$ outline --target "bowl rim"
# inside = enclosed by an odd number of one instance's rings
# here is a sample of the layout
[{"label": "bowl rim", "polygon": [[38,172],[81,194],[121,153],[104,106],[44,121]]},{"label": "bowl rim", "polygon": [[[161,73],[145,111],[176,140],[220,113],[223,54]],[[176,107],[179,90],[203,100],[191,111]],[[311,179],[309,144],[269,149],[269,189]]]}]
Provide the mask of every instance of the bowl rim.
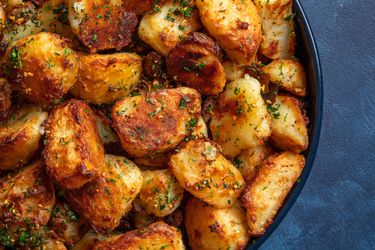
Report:
[{"label": "bowl rim", "polygon": [[294,204],[301,192],[308,178],[315,160],[319,143],[322,123],[323,103],[323,80],[319,54],[314,36],[307,17],[303,8],[299,0],[294,0],[294,10],[303,26],[306,39],[307,46],[310,50],[313,67],[313,72],[315,76],[316,82],[315,106],[312,110],[312,114],[315,118],[312,125],[313,130],[312,137],[310,140],[310,145],[307,154],[306,164],[298,182],[290,193],[271,224],[264,235],[258,238],[254,242],[251,238],[246,250],[258,249],[271,235],[283,220]]}]

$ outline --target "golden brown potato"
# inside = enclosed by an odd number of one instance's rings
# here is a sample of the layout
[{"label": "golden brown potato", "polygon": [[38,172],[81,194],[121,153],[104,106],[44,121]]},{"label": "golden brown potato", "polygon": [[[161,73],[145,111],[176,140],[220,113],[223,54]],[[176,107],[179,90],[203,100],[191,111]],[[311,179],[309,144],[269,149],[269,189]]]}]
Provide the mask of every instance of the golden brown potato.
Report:
[{"label": "golden brown potato", "polygon": [[185,249],[180,231],[174,227],[170,226],[163,222],[157,222],[144,228],[128,232],[124,234],[118,236],[114,236],[107,239],[103,241],[96,245],[95,250],[125,249],[130,250],[138,250],[140,246],[144,249],[162,249],[181,250]]},{"label": "golden brown potato", "polygon": [[99,135],[104,145],[113,145],[113,143],[119,143],[119,139],[115,132],[113,131],[111,127],[112,123],[110,119],[102,112],[95,110],[94,112],[96,127],[97,125]]},{"label": "golden brown potato", "polygon": [[215,108],[213,116],[211,120],[210,126],[214,141],[218,142],[223,149],[223,155],[230,157],[235,157],[243,150],[260,145],[268,138],[271,133],[271,117],[267,111],[266,105],[261,95],[261,87],[259,82],[245,74],[245,78],[233,81],[227,85],[225,90],[219,97],[218,104]]},{"label": "golden brown potato", "polygon": [[306,96],[306,77],[305,72],[303,66],[299,61],[295,60],[291,60],[285,59],[286,60],[278,59],[280,60],[275,60],[266,66],[262,68],[265,73],[269,74],[271,82],[292,93],[298,96],[302,97]]},{"label": "golden brown potato", "polygon": [[138,15],[142,15],[149,11],[153,11],[157,12],[160,7],[160,5],[168,1],[169,0],[123,0],[123,4],[126,11],[128,11],[133,12]]},{"label": "golden brown potato", "polygon": [[225,60],[227,61],[222,62],[222,64],[224,68],[225,75],[228,82],[236,80],[243,78],[245,73],[245,69],[236,64],[229,60]]},{"label": "golden brown potato", "polygon": [[271,106],[267,106],[272,115],[272,133],[270,138],[271,144],[282,150],[290,150],[299,153],[307,149],[308,143],[308,135],[306,126],[308,122],[307,118],[302,110],[302,103],[297,99],[293,97],[289,96],[281,95],[276,96],[276,102]]},{"label": "golden brown potato", "polygon": [[230,249],[237,250],[245,249],[248,241],[250,237],[248,233],[248,229],[245,212],[241,207],[237,201],[234,205],[228,208],[215,208],[195,198],[190,198],[185,207],[185,224],[189,240],[189,244],[192,250]]},{"label": "golden brown potato", "polygon": [[6,60],[6,70],[7,78],[10,82],[18,85],[22,93],[31,101],[39,103],[48,103],[60,98],[67,93],[76,81],[78,70],[78,65],[76,53],[70,49],[69,41],[55,34],[42,32],[35,35],[29,36],[12,43],[6,52],[5,58]]},{"label": "golden brown potato", "polygon": [[3,38],[3,35],[4,29],[6,26],[6,15],[4,9],[2,5],[0,5],[0,42]]},{"label": "golden brown potato", "polygon": [[172,155],[169,163],[172,171],[180,185],[196,197],[203,200],[209,204],[219,208],[229,207],[236,201],[244,187],[245,184],[240,172],[226,159],[220,153],[220,148],[213,142],[206,139],[192,140],[184,144],[178,149],[176,153]]},{"label": "golden brown potato", "polygon": [[89,231],[89,232],[85,234],[82,238],[71,247],[70,250],[92,250],[99,242],[108,238],[109,236],[107,235],[99,234],[92,230]]},{"label": "golden brown potato", "polygon": [[264,160],[274,152],[272,148],[266,144],[265,144],[263,145],[262,145],[250,148],[243,151],[236,157],[234,161],[234,165],[238,168],[246,182],[247,183],[251,183],[257,175],[258,171]]},{"label": "golden brown potato", "polygon": [[129,95],[136,86],[140,79],[142,72],[142,58],[136,54],[132,53],[118,53],[114,54],[110,54],[102,55],[98,54],[86,55],[80,55],[80,64],[77,82],[72,89],[71,92],[74,96],[82,98],[94,104],[110,104],[121,98]]},{"label": "golden brown potato", "polygon": [[2,117],[2,113],[4,113],[6,112],[10,109],[11,105],[11,87],[9,83],[6,79],[2,78],[0,78],[0,118]]},{"label": "golden brown potato", "polygon": [[132,34],[136,27],[138,21],[136,15],[130,12],[126,12],[122,6],[122,0],[68,0],[68,4],[69,8],[68,13],[69,22],[73,31],[92,54],[99,50],[103,50],[114,49],[119,50],[127,46],[131,43]]},{"label": "golden brown potato", "polygon": [[72,245],[76,242],[88,231],[88,227],[85,220],[73,211],[66,203],[62,202],[58,202],[55,206],[52,211],[52,215],[48,224],[50,229],[55,233],[68,245]]},{"label": "golden brown potato", "polygon": [[212,39],[203,33],[193,32],[186,38],[178,43],[177,46],[167,55],[166,63],[169,75],[174,79],[182,82],[188,86],[197,90],[203,95],[215,95],[223,91],[225,85],[226,79],[223,66],[221,64],[217,56],[218,54],[218,47]]},{"label": "golden brown potato", "polygon": [[167,166],[169,159],[168,154],[158,153],[157,154],[153,154],[149,156],[142,157],[138,157],[134,159],[135,163],[136,163],[139,165],[147,167],[159,167],[164,168]]},{"label": "golden brown potato", "polygon": [[295,14],[293,14],[292,9],[293,0],[254,0],[254,2],[261,18],[262,28],[262,41],[260,45],[260,52],[269,58],[274,59],[282,58],[285,59],[289,58],[294,55],[296,38],[293,18]]},{"label": "golden brown potato", "polygon": [[55,203],[55,196],[53,184],[46,173],[45,168],[41,162],[37,161],[17,173],[4,177],[0,181],[0,189],[2,190],[0,194],[0,230],[5,232],[11,238],[18,240],[20,229],[34,229],[47,224],[50,217],[52,209]]},{"label": "golden brown potato", "polygon": [[285,198],[299,177],[301,173],[305,163],[304,157],[295,153],[286,151],[280,154],[275,154],[269,157],[262,165],[256,178],[255,179],[246,190],[243,197],[243,202],[247,212],[247,219],[250,230],[250,234],[253,236],[260,236],[264,234],[268,226],[272,223],[273,219]]},{"label": "golden brown potato", "polygon": [[179,184],[168,168],[163,170],[145,171],[141,174],[143,174],[143,183],[142,188],[136,201],[137,205],[143,208],[147,213],[155,215],[159,217],[163,217],[168,215],[172,213],[177,209],[180,204],[184,194],[184,190]]},{"label": "golden brown potato", "polygon": [[202,116],[200,116],[195,127],[194,128],[192,132],[192,136],[195,138],[208,138],[208,129],[205,121]]},{"label": "golden brown potato", "polygon": [[173,89],[166,89],[139,96],[125,98],[114,105],[112,112],[112,116],[115,129],[120,138],[123,148],[131,155],[137,157],[143,157],[152,155],[156,153],[162,153],[174,149],[186,136],[190,135],[198,120],[201,107],[201,99],[199,93],[193,89],[183,87]]},{"label": "golden brown potato", "polygon": [[39,148],[40,144],[39,143],[44,131],[42,126],[48,115],[48,113],[44,112],[41,108],[34,106],[25,106],[15,111],[14,110],[8,119],[0,124],[0,170],[4,170],[17,168],[28,162]]},{"label": "golden brown potato", "polygon": [[198,30],[201,26],[198,13],[193,7],[192,3],[185,1],[180,2],[175,1],[173,2],[166,3],[158,7],[157,11],[150,11],[143,16],[138,29],[139,38],[152,47],[161,54],[165,56],[175,47],[178,42],[191,32]]},{"label": "golden brown potato", "polygon": [[74,189],[82,187],[83,185],[97,177],[99,173],[99,167],[104,164],[104,149],[95,122],[93,112],[89,106],[85,102],[72,99],[55,107],[50,114],[46,124],[46,145],[43,153],[43,157],[46,164],[49,175],[54,179],[61,188],[68,189]]},{"label": "golden brown potato", "polygon": [[121,219],[132,207],[132,203],[141,189],[143,180],[141,172],[135,164],[124,157],[109,155],[105,155],[105,163],[100,168],[100,175],[94,180],[84,186],[80,189],[72,190],[66,192],[66,197],[73,208],[86,218],[94,229],[99,232],[103,232],[115,229],[119,224]]},{"label": "golden brown potato", "polygon": [[261,21],[255,6],[253,2],[249,0],[230,0],[214,1],[196,0],[201,19],[203,24],[210,34],[215,37],[218,42],[232,60],[237,63],[248,65],[254,62],[261,40]]}]

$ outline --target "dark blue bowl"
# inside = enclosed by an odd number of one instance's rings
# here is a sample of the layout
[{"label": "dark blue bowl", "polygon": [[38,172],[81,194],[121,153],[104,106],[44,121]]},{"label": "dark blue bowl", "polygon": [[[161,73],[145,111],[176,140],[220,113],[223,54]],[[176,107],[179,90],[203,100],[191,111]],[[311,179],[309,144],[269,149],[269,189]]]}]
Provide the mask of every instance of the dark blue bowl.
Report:
[{"label": "dark blue bowl", "polygon": [[293,205],[305,184],[313,165],[319,142],[321,128],[323,107],[323,95],[322,76],[319,56],[314,37],[303,9],[299,1],[300,0],[294,0],[294,7],[296,25],[297,41],[297,49],[296,54],[305,67],[307,77],[308,89],[308,95],[307,99],[309,104],[307,112],[310,120],[310,135],[309,148],[305,151],[306,165],[301,175],[300,180],[293,188],[283,204],[273,222],[263,236],[250,241],[247,250],[259,248],[272,233],[281,222]]}]

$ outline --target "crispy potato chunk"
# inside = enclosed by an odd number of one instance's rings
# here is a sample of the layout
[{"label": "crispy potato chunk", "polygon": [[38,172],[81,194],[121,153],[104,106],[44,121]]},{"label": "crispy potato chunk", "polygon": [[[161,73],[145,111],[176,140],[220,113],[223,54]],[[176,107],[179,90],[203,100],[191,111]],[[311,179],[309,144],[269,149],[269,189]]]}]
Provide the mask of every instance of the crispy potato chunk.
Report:
[{"label": "crispy potato chunk", "polygon": [[169,158],[167,154],[159,153],[155,154],[153,154],[149,156],[135,158],[134,161],[139,165],[149,167],[163,167],[163,168],[168,165]]},{"label": "crispy potato chunk", "polygon": [[80,56],[80,64],[77,83],[74,86],[71,91],[74,96],[82,98],[94,104],[110,104],[123,97],[128,96],[135,87],[139,81],[142,73],[142,58],[136,54],[132,53],[117,53],[115,54],[99,55],[101,54],[83,55]]},{"label": "crispy potato chunk", "polygon": [[224,68],[225,75],[228,82],[236,80],[243,78],[245,73],[245,69],[236,64],[229,60],[225,60],[227,61],[222,62],[222,64]]},{"label": "crispy potato chunk", "polygon": [[12,113],[9,119],[0,124],[0,170],[4,170],[17,168],[28,162],[39,148],[39,143],[44,131],[42,126],[49,113],[43,112],[41,108],[34,106],[25,106]]},{"label": "crispy potato chunk", "polygon": [[144,249],[161,249],[184,250],[185,248],[180,231],[173,227],[168,225],[163,222],[157,222],[146,227],[141,229],[128,232],[124,234],[118,236],[114,236],[107,239],[96,245],[95,250],[125,249],[130,250],[138,250],[140,246]]},{"label": "crispy potato chunk", "polygon": [[288,151],[282,153],[271,155],[262,165],[255,180],[247,187],[243,196],[243,203],[247,211],[247,219],[250,230],[250,234],[253,236],[260,236],[264,234],[267,228],[272,222],[274,217],[281,206],[285,198],[299,177],[305,164],[304,156]]},{"label": "crispy potato chunk", "polygon": [[138,22],[136,15],[130,12],[126,12],[122,6],[122,0],[68,0],[69,12],[68,17],[73,31],[92,54],[99,50],[103,50],[114,49],[119,50],[127,46],[131,43],[132,34],[136,27]]},{"label": "crispy potato chunk", "polygon": [[48,224],[50,229],[60,237],[62,238],[67,245],[72,245],[76,242],[88,231],[88,227],[85,220],[73,211],[66,203],[62,202],[58,202],[52,211],[52,215]]},{"label": "crispy potato chunk", "polygon": [[78,70],[78,66],[76,53],[70,49],[69,41],[55,34],[42,32],[35,35],[29,36],[12,43],[6,52],[5,57],[6,61],[5,63],[7,78],[11,83],[15,83],[20,87],[20,91],[31,101],[39,103],[49,103],[61,97],[66,94],[76,81]]},{"label": "crispy potato chunk", "polygon": [[230,207],[236,200],[244,187],[244,181],[239,171],[226,159],[221,155],[219,147],[213,142],[206,139],[199,139],[195,140],[192,140],[184,144],[178,149],[176,153],[172,155],[169,163],[173,173],[177,179],[180,185],[196,197],[203,200],[209,204],[219,208]]},{"label": "crispy potato chunk", "polygon": [[294,16],[292,9],[293,0],[254,0],[254,2],[261,18],[262,28],[262,41],[260,45],[260,52],[267,57],[273,59],[280,59],[278,58],[287,59],[294,55],[296,38],[293,18]]},{"label": "crispy potato chunk", "polygon": [[179,184],[168,168],[163,170],[145,171],[141,174],[143,174],[143,185],[136,203],[145,210],[148,214],[153,214],[159,217],[163,217],[168,215],[172,213],[177,209],[180,204],[183,197],[184,190]]},{"label": "crispy potato chunk", "polygon": [[246,182],[247,183],[249,183],[253,181],[257,174],[260,167],[265,159],[273,153],[273,149],[269,146],[266,144],[258,146],[254,147],[253,147],[243,151],[236,157],[234,161],[234,165],[238,168]]},{"label": "crispy potato chunk", "polygon": [[208,138],[208,129],[205,121],[202,116],[200,116],[197,122],[197,124],[194,128],[193,133],[192,131],[192,136],[196,138]]},{"label": "crispy potato chunk", "polygon": [[223,154],[230,157],[235,157],[243,150],[260,145],[268,138],[271,133],[271,117],[267,111],[266,105],[261,95],[261,90],[260,83],[255,79],[245,75],[245,78],[234,81],[228,84],[224,92],[220,95],[219,100],[214,112],[210,125],[214,140],[219,143],[223,150]]},{"label": "crispy potato chunk", "polygon": [[142,15],[149,11],[154,10],[155,12],[160,8],[160,4],[162,4],[168,1],[169,0],[123,0],[123,4],[126,11],[134,12],[134,13],[138,15]]},{"label": "crispy potato chunk", "polygon": [[143,180],[141,172],[135,164],[124,157],[109,155],[105,155],[105,163],[100,167],[101,173],[97,178],[80,189],[72,190],[66,192],[66,197],[73,208],[86,218],[94,229],[99,232],[103,232],[115,229],[119,224],[121,219],[132,207],[132,203],[141,189]]},{"label": "crispy potato chunk", "polygon": [[97,177],[99,172],[99,167],[104,164],[104,149],[94,120],[94,116],[91,109],[85,102],[72,99],[55,107],[50,114],[46,124],[46,145],[43,154],[44,160],[46,164],[48,172],[61,188],[68,189],[74,189],[82,187],[83,185]]},{"label": "crispy potato chunk", "polygon": [[120,138],[123,148],[131,155],[137,157],[143,157],[152,155],[156,153],[162,153],[173,149],[187,136],[191,134],[193,126],[197,122],[201,108],[201,99],[199,93],[193,89],[183,87],[173,89],[166,89],[139,96],[125,98],[114,105],[112,112],[112,116],[115,129]]},{"label": "crispy potato chunk", "polygon": [[234,205],[228,208],[215,208],[195,198],[190,198],[185,207],[185,224],[189,240],[189,244],[192,250],[230,249],[245,249],[248,241],[250,237],[248,233],[248,229],[245,212],[241,207],[237,201]]},{"label": "crispy potato chunk", "polygon": [[4,177],[0,181],[0,186],[1,190],[0,197],[0,229],[5,230],[10,237],[18,238],[19,230],[22,228],[37,228],[41,226],[46,225],[51,215],[52,209],[55,203],[55,194],[53,184],[46,173],[43,164],[38,161],[23,169],[18,173]]},{"label": "crispy potato chunk", "polygon": [[11,106],[11,87],[9,83],[6,79],[2,78],[0,78],[0,119],[2,118],[2,114],[6,113],[10,108]]},{"label": "crispy potato chunk", "polygon": [[70,250],[92,250],[99,242],[108,238],[109,236],[101,234],[99,234],[92,230],[89,231],[89,232],[85,234],[82,238],[71,247]]},{"label": "crispy potato chunk", "polygon": [[168,74],[175,79],[184,83],[189,87],[196,89],[203,95],[215,95],[223,91],[225,85],[226,79],[223,66],[221,64],[217,56],[218,52],[218,47],[212,39],[203,33],[193,32],[186,38],[178,43],[176,47],[169,53],[166,60],[166,64],[168,69]]},{"label": "crispy potato chunk", "polygon": [[150,11],[143,16],[138,29],[139,38],[152,47],[161,54],[165,56],[176,46],[178,42],[191,32],[198,30],[201,27],[198,12],[190,6],[193,4],[185,0],[186,4],[182,4],[177,2],[172,2],[166,3],[160,6],[157,12],[153,11]]},{"label": "crispy potato chunk", "polygon": [[285,59],[286,60],[279,59],[273,61],[269,64],[267,66],[263,67],[263,71],[268,74],[269,74],[271,82],[292,93],[298,96],[302,97],[306,96],[306,77],[305,72],[303,66],[299,61],[295,60],[291,60]]},{"label": "crispy potato chunk", "polygon": [[308,145],[308,135],[306,126],[308,122],[308,118],[305,115],[304,111],[301,110],[302,104],[299,100],[293,97],[289,96],[281,95],[277,95],[276,101],[273,105],[269,107],[273,117],[272,122],[272,133],[270,138],[271,144],[282,150],[290,150],[299,153],[307,149]]},{"label": "crispy potato chunk", "polygon": [[232,60],[237,63],[248,65],[254,62],[261,40],[261,21],[253,2],[249,0],[232,0],[214,1],[196,0],[201,19],[203,24],[210,34],[215,37],[218,42]]},{"label": "crispy potato chunk", "polygon": [[111,129],[112,122],[110,119],[105,116],[105,114],[99,111],[95,110],[94,112],[96,127],[97,125],[99,135],[102,141],[105,146],[110,145],[114,143],[119,143],[119,139],[115,132]]}]

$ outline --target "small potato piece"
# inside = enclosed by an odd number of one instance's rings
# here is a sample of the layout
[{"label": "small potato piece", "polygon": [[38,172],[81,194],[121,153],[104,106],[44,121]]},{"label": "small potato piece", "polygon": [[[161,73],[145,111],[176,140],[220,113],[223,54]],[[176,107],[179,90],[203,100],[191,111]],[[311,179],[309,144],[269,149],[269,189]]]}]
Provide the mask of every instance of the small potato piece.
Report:
[{"label": "small potato piece", "polygon": [[298,96],[302,97],[306,96],[306,77],[305,72],[303,66],[299,61],[295,60],[286,60],[288,59],[283,60],[279,59],[280,60],[275,60],[266,66],[262,68],[265,73],[269,74],[271,82],[292,93]]},{"label": "small potato piece", "polygon": [[132,203],[141,189],[143,180],[141,172],[135,164],[124,157],[109,155],[105,155],[105,163],[100,167],[101,172],[100,176],[80,189],[72,190],[66,192],[66,197],[70,205],[81,215],[87,219],[95,231],[102,232],[113,230],[119,225],[121,219],[132,207]]},{"label": "small potato piece", "polygon": [[235,158],[234,163],[241,173],[247,184],[253,181],[257,174],[260,167],[265,159],[273,153],[273,149],[269,146],[265,144],[259,146],[253,147],[243,151]]},{"label": "small potato piece", "polygon": [[136,201],[138,205],[145,209],[147,213],[153,214],[159,217],[163,217],[168,215],[172,213],[177,209],[180,204],[184,194],[184,190],[179,184],[168,168],[163,170],[145,171],[143,173],[143,183],[142,188],[140,192],[139,197]]},{"label": "small potato piece", "polygon": [[123,4],[126,11],[133,12],[137,15],[142,15],[151,10],[157,11],[158,8],[160,8],[160,4],[162,4],[168,1],[169,0],[123,0]]},{"label": "small potato piece", "polygon": [[299,177],[303,169],[305,162],[304,156],[295,153],[286,151],[280,154],[275,154],[269,157],[262,165],[256,178],[246,190],[243,197],[243,203],[247,211],[247,219],[250,230],[250,235],[255,236],[260,236],[264,234],[268,226],[272,223],[273,219],[285,198]]},{"label": "small potato piece", "polygon": [[72,99],[55,107],[50,114],[46,124],[46,145],[43,153],[43,157],[46,164],[48,173],[57,183],[62,189],[74,189],[82,187],[83,185],[97,177],[99,173],[99,167],[104,164],[104,148],[99,135],[91,108],[86,103],[82,101]]},{"label": "small potato piece", "polygon": [[212,39],[203,33],[193,32],[186,38],[177,44],[177,46],[167,55],[166,63],[169,75],[175,79],[182,82],[188,86],[197,90],[203,95],[215,95],[223,91],[226,80],[223,66],[221,64],[217,56],[218,54],[218,47]]},{"label": "small potato piece", "polygon": [[220,149],[215,143],[206,139],[198,139],[196,140],[192,140],[182,145],[174,155],[172,155],[169,163],[173,173],[177,179],[180,185],[196,197],[215,207],[222,208],[231,206],[239,196],[245,184],[240,172],[226,159],[219,153]]},{"label": "small potato piece", "polygon": [[[158,12],[150,11],[143,16],[138,29],[139,38],[152,47],[159,53],[165,56],[176,46],[178,42],[191,32],[198,30],[201,26],[198,13],[196,10],[191,7],[192,3],[188,3],[183,5],[177,2],[171,2],[161,5]],[[183,11],[185,10],[190,12],[185,14],[180,14],[181,9]]]},{"label": "small potato piece", "polygon": [[40,144],[39,143],[44,132],[42,126],[48,115],[48,113],[43,111],[41,108],[34,106],[25,106],[12,113],[6,122],[0,123],[0,170],[5,170],[17,168],[28,162],[39,148]]},{"label": "small potato piece", "polygon": [[290,150],[299,153],[307,149],[308,143],[308,137],[306,125],[307,125],[307,118],[302,110],[301,111],[302,104],[299,100],[293,97],[281,95],[276,96],[276,102],[269,108],[272,112],[273,117],[272,122],[272,133],[270,139],[271,144],[282,150]]},{"label": "small potato piece", "polygon": [[260,45],[260,52],[267,57],[273,59],[280,59],[278,58],[287,59],[294,55],[296,39],[292,8],[293,0],[254,0],[254,2],[261,18],[262,28],[262,41]]},{"label": "small potato piece", "polygon": [[102,141],[105,146],[110,145],[114,143],[118,143],[119,142],[119,138],[118,137],[112,129],[111,126],[111,120],[105,116],[105,114],[99,111],[94,111],[95,121],[95,122],[97,126],[99,135]]},{"label": "small potato piece", "polygon": [[77,82],[72,89],[71,92],[74,96],[82,98],[94,104],[110,104],[121,98],[129,95],[139,81],[142,73],[142,58],[136,54],[132,53],[118,53],[114,54],[100,55],[101,54],[83,55],[80,56],[80,64]]},{"label": "small potato piece", "polygon": [[168,155],[167,154],[157,153],[158,154],[153,154],[149,156],[135,158],[134,160],[136,164],[143,166],[150,167],[163,167],[167,166],[169,159]]},{"label": "small potato piece", "polygon": [[237,201],[234,205],[228,208],[215,208],[195,198],[190,198],[185,207],[185,224],[189,240],[189,244],[192,250],[202,250],[225,249],[238,250],[245,249],[250,237],[248,233],[248,229],[245,212],[241,207]]},{"label": "small potato piece", "polygon": [[245,78],[234,81],[228,84],[224,92],[219,97],[218,105],[216,107],[210,125],[214,141],[218,142],[223,149],[223,155],[230,157],[235,157],[243,150],[260,145],[268,138],[271,133],[271,117],[267,110],[266,105],[261,95],[261,87],[259,82],[245,74]]},{"label": "small potato piece", "polygon": [[117,249],[138,250],[141,246],[143,250],[144,249],[162,249],[181,250],[185,249],[180,231],[174,227],[170,226],[163,222],[156,222],[144,228],[134,230],[118,236],[114,236],[107,239],[103,241],[96,245],[95,250],[108,250]]},{"label": "small potato piece", "polygon": [[110,236],[99,234],[98,235],[95,231],[91,230],[89,232],[85,234],[82,238],[71,247],[70,250],[92,250],[99,242],[108,238]]},{"label": "small potato piece", "polygon": [[115,129],[120,138],[123,148],[131,155],[135,157],[143,157],[172,150],[186,137],[191,134],[191,124],[196,124],[201,108],[201,99],[199,93],[193,89],[183,87],[173,89],[166,89],[139,96],[125,98],[114,105],[112,112],[112,116]]},{"label": "small potato piece", "polygon": [[9,83],[6,79],[2,78],[0,78],[0,118],[2,118],[2,114],[6,112],[10,109],[11,105],[11,87]]},{"label": "small potato piece", "polygon": [[210,34],[215,37],[218,42],[232,60],[233,61],[239,64],[249,65],[255,61],[257,51],[261,41],[261,21],[257,11],[253,2],[249,0],[228,0],[216,1],[196,0],[202,22]]},{"label": "small potato piece", "polygon": [[226,77],[227,81],[232,81],[237,80],[243,78],[245,73],[245,69],[236,64],[229,60],[225,60],[227,61],[222,62],[223,68],[224,66],[224,70]]},{"label": "small potato piece", "polygon": [[136,27],[138,22],[136,15],[130,12],[126,12],[122,6],[122,0],[68,0],[69,12],[68,17],[73,31],[92,54],[99,50],[103,50],[114,49],[119,50],[127,46],[131,43],[132,34]]},{"label": "small potato piece", "polygon": [[205,121],[202,116],[200,116],[195,127],[194,128],[193,133],[192,131],[192,136],[196,138],[208,138],[208,131],[207,126],[205,122]]},{"label": "small potato piece", "polygon": [[8,81],[18,85],[22,93],[31,101],[38,103],[49,103],[60,98],[67,93],[76,81],[78,70],[78,65],[76,53],[70,49],[68,40],[52,33],[41,32],[35,35],[29,36],[12,43],[6,52],[5,57],[6,61],[5,66],[8,72],[7,77]]}]

